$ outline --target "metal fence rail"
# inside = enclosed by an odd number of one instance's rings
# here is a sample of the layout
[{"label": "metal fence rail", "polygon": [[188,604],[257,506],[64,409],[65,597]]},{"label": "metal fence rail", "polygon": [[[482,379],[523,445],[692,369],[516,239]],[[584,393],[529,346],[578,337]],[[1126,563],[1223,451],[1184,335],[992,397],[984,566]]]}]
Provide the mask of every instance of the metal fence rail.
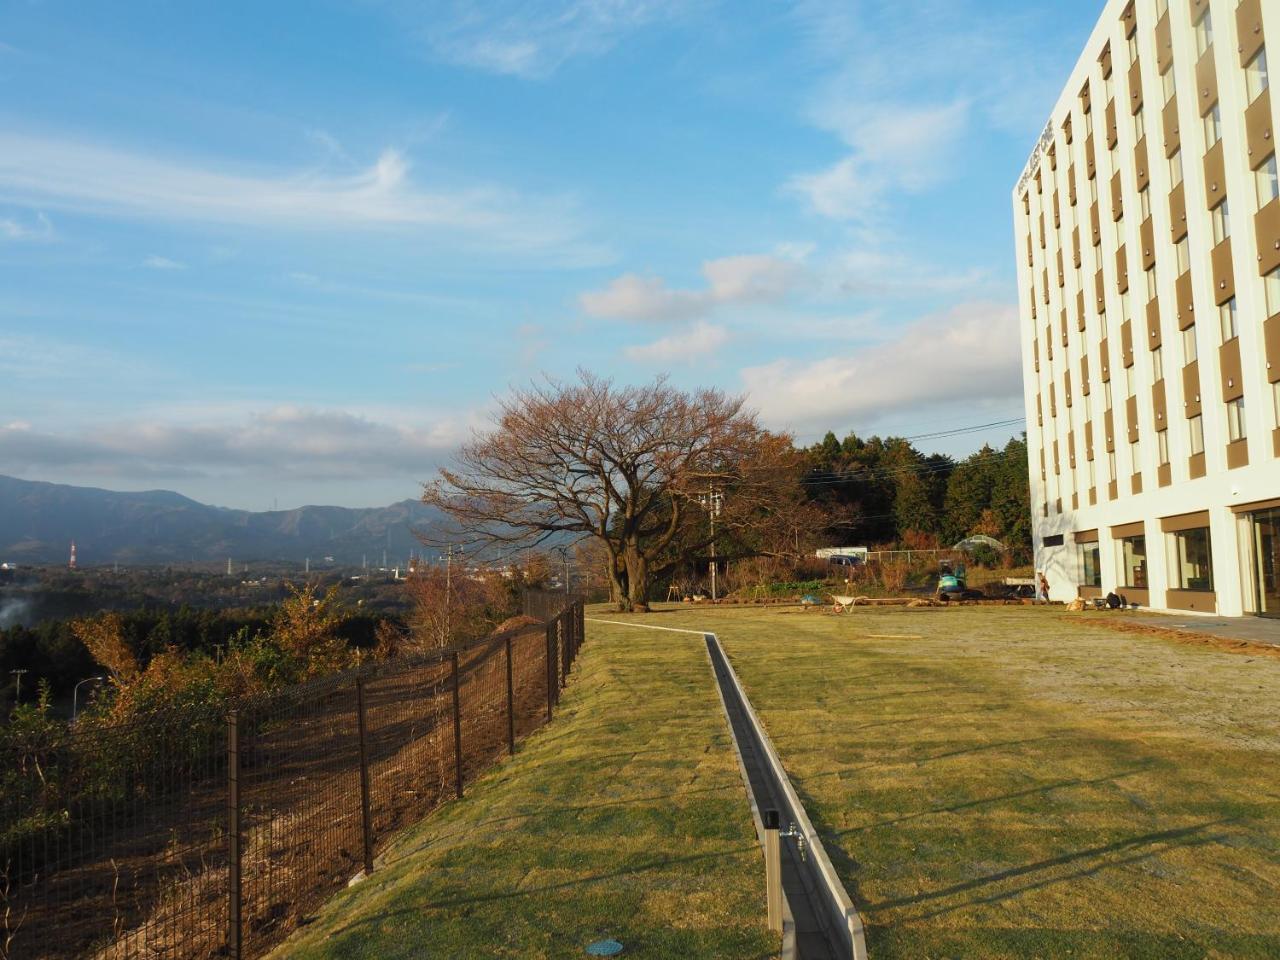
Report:
[{"label": "metal fence rail", "polygon": [[532,626],[431,655],[372,664],[218,710],[203,707],[152,714],[126,726],[70,728],[15,744],[0,759],[0,959],[250,958],[262,955],[356,874],[374,869],[376,855],[394,834],[449,798],[462,795],[468,781],[549,720],[583,639],[583,605],[538,600],[545,627]]}]

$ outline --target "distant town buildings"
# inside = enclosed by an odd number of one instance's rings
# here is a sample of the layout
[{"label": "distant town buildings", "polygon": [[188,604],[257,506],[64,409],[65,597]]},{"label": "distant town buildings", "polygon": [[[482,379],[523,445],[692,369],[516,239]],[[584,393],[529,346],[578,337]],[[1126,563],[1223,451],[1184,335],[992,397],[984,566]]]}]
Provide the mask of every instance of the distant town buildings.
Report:
[{"label": "distant town buildings", "polygon": [[1113,0],[1107,5],[1013,193],[1036,562],[1048,575],[1052,598],[1095,597],[1113,590],[1146,607],[1219,615],[1280,614],[1280,189],[1275,148],[1276,107],[1270,96],[1267,40],[1280,49],[1280,3],[1264,0]]}]

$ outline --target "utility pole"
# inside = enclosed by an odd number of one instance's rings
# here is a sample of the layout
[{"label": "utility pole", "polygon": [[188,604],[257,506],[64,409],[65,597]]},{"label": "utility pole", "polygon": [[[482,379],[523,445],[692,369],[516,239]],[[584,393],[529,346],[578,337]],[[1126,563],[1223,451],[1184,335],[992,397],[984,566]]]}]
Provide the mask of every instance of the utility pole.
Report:
[{"label": "utility pole", "polygon": [[446,643],[451,642],[452,637],[451,628],[451,573],[452,559],[455,549],[460,555],[463,549],[450,544],[447,549],[446,556],[446,586],[445,609],[446,616],[445,631],[445,637]]},{"label": "utility pole", "polygon": [[713,602],[717,602],[717,576],[715,522],[720,512],[724,494],[715,489],[714,484],[709,483],[708,490],[704,504],[707,508],[710,520],[711,539],[710,546],[710,562],[711,598]]}]

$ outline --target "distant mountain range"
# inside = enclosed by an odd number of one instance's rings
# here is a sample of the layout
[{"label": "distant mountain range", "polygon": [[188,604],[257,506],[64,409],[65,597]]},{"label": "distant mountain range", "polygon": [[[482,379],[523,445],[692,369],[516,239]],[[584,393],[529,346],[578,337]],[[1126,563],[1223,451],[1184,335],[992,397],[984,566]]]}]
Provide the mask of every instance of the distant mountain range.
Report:
[{"label": "distant mountain range", "polygon": [[144,565],[193,562],[251,562],[280,561],[321,563],[327,557],[342,565],[381,564],[384,549],[390,563],[402,565],[410,552],[424,549],[413,531],[430,530],[440,515],[417,501],[407,500],[381,508],[355,509],[326,506],[306,506],[291,510],[254,512],[209,506],[170,491],[122,492],[0,477],[0,563],[45,564],[67,562],[70,543],[76,542],[79,563],[88,567],[112,563]]}]

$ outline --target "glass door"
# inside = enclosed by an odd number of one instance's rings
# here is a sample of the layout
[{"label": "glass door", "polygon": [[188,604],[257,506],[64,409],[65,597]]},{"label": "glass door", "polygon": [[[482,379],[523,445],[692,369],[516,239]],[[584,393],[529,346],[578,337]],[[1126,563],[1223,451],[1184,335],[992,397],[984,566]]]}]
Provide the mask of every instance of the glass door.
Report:
[{"label": "glass door", "polygon": [[1258,612],[1263,616],[1280,617],[1280,508],[1252,513],[1255,553],[1255,575],[1259,593]]}]

